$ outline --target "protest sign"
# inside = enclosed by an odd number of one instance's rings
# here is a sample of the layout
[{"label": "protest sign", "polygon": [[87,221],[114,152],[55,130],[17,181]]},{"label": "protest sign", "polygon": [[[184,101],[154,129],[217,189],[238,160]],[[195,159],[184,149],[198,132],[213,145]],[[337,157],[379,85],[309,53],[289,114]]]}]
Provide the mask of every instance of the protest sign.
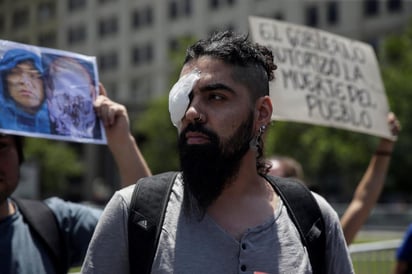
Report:
[{"label": "protest sign", "polygon": [[270,86],[270,93],[274,106],[274,111],[272,119],[308,123],[345,129],[387,138],[392,138],[387,122],[387,116],[389,108],[375,53],[370,45],[317,29],[265,18],[255,17],[250,17],[249,21],[251,34],[253,41],[270,48],[274,56],[274,61],[278,68],[275,72],[275,79]]},{"label": "protest sign", "polygon": [[96,58],[71,52],[23,44],[10,41],[0,40],[0,132],[4,133],[78,142],[102,144],[107,143],[103,125],[94,112],[93,103],[98,94],[98,78]]}]

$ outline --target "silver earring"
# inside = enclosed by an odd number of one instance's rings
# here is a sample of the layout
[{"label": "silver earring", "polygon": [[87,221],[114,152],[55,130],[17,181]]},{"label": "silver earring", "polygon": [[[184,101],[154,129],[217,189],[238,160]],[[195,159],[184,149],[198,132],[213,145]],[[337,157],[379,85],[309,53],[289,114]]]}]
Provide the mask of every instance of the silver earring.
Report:
[{"label": "silver earring", "polygon": [[262,125],[259,129],[259,130],[257,134],[250,142],[250,148],[254,150],[254,151],[258,151],[258,150],[261,146],[261,138],[263,134],[266,130],[266,125]]}]

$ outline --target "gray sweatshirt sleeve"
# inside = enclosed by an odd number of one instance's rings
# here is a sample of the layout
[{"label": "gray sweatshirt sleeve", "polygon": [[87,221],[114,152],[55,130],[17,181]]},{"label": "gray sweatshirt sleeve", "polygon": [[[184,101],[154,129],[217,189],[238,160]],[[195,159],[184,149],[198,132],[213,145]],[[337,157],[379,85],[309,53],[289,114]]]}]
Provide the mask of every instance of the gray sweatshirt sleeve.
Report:
[{"label": "gray sweatshirt sleeve", "polygon": [[326,235],[326,251],[325,249],[326,257],[326,273],[343,274],[347,274],[354,273],[349,251],[345,241],[342,229],[340,222],[339,217],[336,212],[324,198],[317,194],[313,193],[321,209],[325,223]]},{"label": "gray sweatshirt sleeve", "polygon": [[81,273],[111,274],[112,273],[120,274],[125,273],[129,273],[128,246],[127,224],[128,222],[128,209],[131,196],[133,191],[134,185],[132,185],[115,193],[105,208],[91,240],[82,268]]}]

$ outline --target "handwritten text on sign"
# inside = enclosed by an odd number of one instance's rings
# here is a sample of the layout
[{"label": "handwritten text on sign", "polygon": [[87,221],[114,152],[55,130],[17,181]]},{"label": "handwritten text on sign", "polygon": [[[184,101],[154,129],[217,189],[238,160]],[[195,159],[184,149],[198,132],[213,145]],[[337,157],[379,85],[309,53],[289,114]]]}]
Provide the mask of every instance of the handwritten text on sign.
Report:
[{"label": "handwritten text on sign", "polygon": [[271,95],[274,105],[273,119],[295,121],[337,127],[384,137],[391,137],[386,120],[388,105],[376,58],[372,48],[367,44],[315,29],[273,20],[255,17],[249,17],[252,37],[255,42],[269,47],[272,51],[278,68],[275,72],[275,81],[271,83]]}]

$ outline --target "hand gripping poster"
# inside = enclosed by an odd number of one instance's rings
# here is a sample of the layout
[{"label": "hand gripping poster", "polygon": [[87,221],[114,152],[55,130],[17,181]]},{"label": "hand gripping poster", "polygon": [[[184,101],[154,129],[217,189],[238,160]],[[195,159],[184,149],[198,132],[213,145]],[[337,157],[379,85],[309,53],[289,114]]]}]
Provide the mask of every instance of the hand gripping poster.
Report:
[{"label": "hand gripping poster", "polygon": [[0,40],[0,132],[4,133],[86,143],[107,144],[103,125],[96,115],[92,104],[98,95],[98,86],[99,82],[95,57],[78,54],[71,52],[28,45],[4,40]]},{"label": "hand gripping poster", "polygon": [[250,30],[253,41],[270,48],[273,53],[274,61],[278,68],[275,72],[275,80],[270,83],[270,95],[274,104],[273,120],[280,120],[306,123],[339,128],[387,138],[393,138],[387,122],[387,116],[389,108],[376,56],[372,47],[365,43],[340,36],[317,29],[276,20],[257,17],[249,17]]}]

